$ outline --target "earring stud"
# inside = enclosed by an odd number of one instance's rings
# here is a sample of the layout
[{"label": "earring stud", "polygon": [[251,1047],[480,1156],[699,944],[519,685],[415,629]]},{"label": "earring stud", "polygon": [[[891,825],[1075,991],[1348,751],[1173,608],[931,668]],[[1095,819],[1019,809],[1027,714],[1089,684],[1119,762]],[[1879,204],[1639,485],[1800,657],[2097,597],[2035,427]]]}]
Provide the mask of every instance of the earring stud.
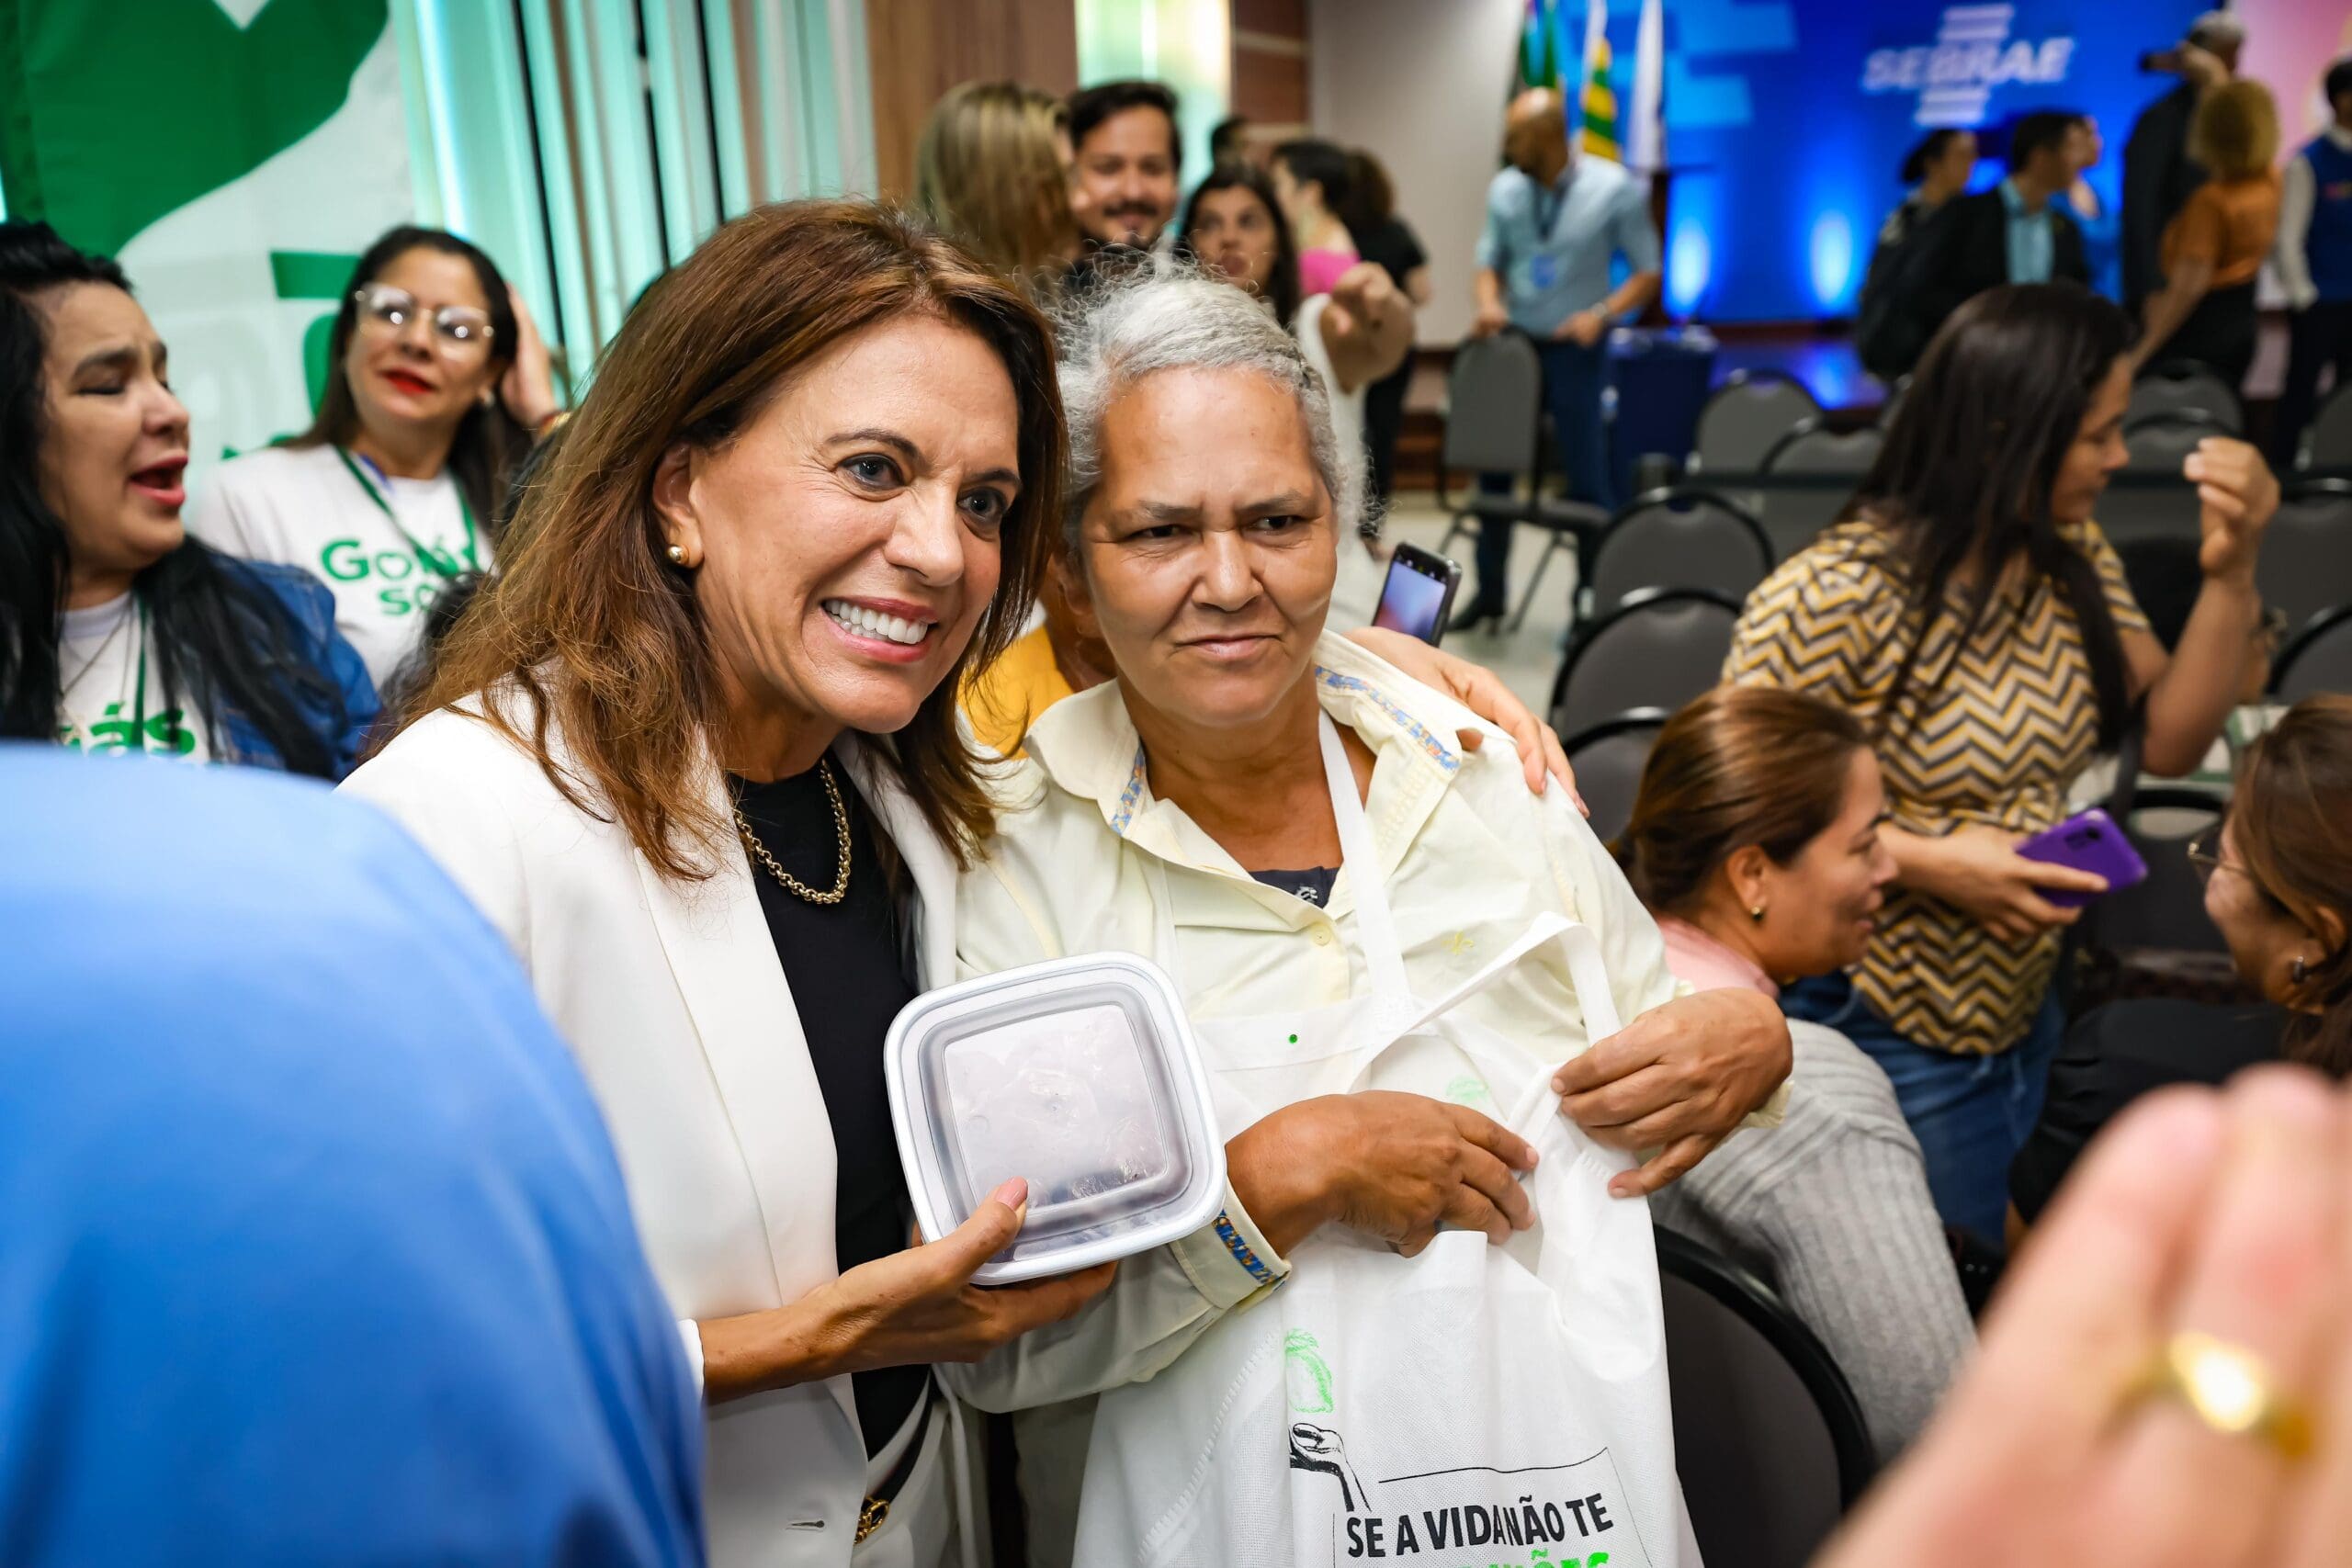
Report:
[{"label": "earring stud", "polygon": [[669,559],[674,565],[684,566],[686,558],[686,553],[683,546],[673,544],[668,546],[666,553]]},{"label": "earring stud", "polygon": [[2290,973],[2292,983],[2301,986],[2308,980],[2309,971],[2307,961],[2301,956],[2296,956],[2290,963]]},{"label": "earring stud", "polygon": [[1749,908],[1747,912],[1752,922],[1760,923],[1765,917],[1766,910],[1764,906],[1760,903]]}]

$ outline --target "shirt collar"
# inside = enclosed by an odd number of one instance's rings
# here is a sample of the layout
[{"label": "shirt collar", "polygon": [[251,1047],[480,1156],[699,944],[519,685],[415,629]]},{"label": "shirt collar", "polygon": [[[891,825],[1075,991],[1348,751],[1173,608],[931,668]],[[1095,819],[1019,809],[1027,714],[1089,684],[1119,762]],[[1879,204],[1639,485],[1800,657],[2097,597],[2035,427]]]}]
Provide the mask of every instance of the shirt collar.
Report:
[{"label": "shirt collar", "polygon": [[1670,915],[1659,914],[1655,918],[1667,949],[1668,964],[1677,977],[1698,990],[1747,987],[1777,998],[1781,988],[1759,965],[1695,925]]},{"label": "shirt collar", "polygon": [[[1453,732],[1468,720],[1463,710],[1337,633],[1326,631],[1316,643],[1310,673],[1321,708],[1337,723],[1351,729],[1377,753],[1373,797],[1366,805],[1384,859],[1391,863],[1463,765]],[[1095,804],[1114,833],[1148,852],[1182,864],[1209,865],[1225,857],[1182,810],[1151,796],[1145,753],[1115,681],[1056,704],[1031,727],[1025,749],[1054,786]]]},{"label": "shirt collar", "polygon": [[2325,138],[2340,150],[2352,153],[2352,129],[2337,124],[2329,124],[2323,133]]},{"label": "shirt collar", "polygon": [[2005,177],[2000,183],[1998,188],[2006,210],[2012,219],[2030,216],[2030,210],[2013,177]]}]

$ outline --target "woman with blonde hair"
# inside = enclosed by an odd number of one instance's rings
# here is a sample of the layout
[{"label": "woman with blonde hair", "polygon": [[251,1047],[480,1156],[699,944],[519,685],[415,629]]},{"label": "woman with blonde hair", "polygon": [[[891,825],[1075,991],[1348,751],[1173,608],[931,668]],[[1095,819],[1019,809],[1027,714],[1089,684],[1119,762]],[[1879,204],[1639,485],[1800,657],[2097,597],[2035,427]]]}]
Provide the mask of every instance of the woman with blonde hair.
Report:
[{"label": "woman with blonde hair", "polygon": [[2144,303],[2142,333],[2132,354],[2135,369],[2153,363],[2188,362],[2208,367],[2234,389],[2240,385],[2255,354],[2256,278],[2274,241],[2279,219],[2282,183],[2274,164],[2279,143],[2278,112],[2271,91],[2257,81],[2239,79],[2216,86],[2199,100],[2190,131],[2189,152],[2210,174],[2165,230],[2161,254],[2165,283]]},{"label": "woman with blonde hair", "polygon": [[917,148],[916,206],[933,223],[1034,299],[1049,297],[1080,247],[1069,174],[1073,159],[1064,103],[1040,90],[1012,82],[978,82],[960,85],[939,99],[927,119]]}]

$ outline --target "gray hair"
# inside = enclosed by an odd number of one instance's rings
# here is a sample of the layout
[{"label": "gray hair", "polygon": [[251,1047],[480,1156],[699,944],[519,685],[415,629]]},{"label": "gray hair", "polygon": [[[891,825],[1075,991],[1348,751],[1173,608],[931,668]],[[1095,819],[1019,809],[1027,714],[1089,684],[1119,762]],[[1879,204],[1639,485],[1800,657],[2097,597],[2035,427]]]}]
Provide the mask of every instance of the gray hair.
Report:
[{"label": "gray hair", "polygon": [[1260,374],[1294,395],[1306,428],[1312,460],[1331,500],[1339,537],[1350,537],[1363,514],[1365,461],[1363,452],[1343,452],[1334,432],[1329,390],[1295,340],[1252,296],[1188,263],[1162,258],[1123,277],[1110,277],[1081,290],[1065,308],[1057,328],[1059,387],[1069,429],[1069,463],[1064,520],[1064,544],[1075,551],[1083,515],[1102,480],[1102,424],[1113,401],[1142,379],[1159,372],[1185,369],[1239,369]]}]

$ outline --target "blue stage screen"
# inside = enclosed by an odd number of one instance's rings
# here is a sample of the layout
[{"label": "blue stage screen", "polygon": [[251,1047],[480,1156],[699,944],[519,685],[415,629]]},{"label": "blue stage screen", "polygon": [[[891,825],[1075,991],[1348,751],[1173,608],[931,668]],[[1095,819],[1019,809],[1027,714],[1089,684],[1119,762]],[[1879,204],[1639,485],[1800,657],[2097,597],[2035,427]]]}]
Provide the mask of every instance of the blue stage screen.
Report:
[{"label": "blue stage screen", "polygon": [[[1676,315],[1719,321],[1807,320],[1851,314],[1882,220],[1904,194],[1896,171],[1905,150],[1933,125],[1964,125],[1991,133],[2029,109],[2063,107],[2097,117],[2108,151],[2088,179],[2110,209],[2120,200],[2122,144],[2138,112],[2177,82],[2138,71],[2140,54],[2173,44],[2206,5],[2199,0],[2019,0],[2014,4],[1933,5],[1906,0],[1665,0],[1667,157],[1674,171],[1665,243],[1667,306]],[[1610,0],[1616,101],[1629,105],[1639,0]],[[1979,170],[1980,185],[1999,177],[1990,158]]]}]

